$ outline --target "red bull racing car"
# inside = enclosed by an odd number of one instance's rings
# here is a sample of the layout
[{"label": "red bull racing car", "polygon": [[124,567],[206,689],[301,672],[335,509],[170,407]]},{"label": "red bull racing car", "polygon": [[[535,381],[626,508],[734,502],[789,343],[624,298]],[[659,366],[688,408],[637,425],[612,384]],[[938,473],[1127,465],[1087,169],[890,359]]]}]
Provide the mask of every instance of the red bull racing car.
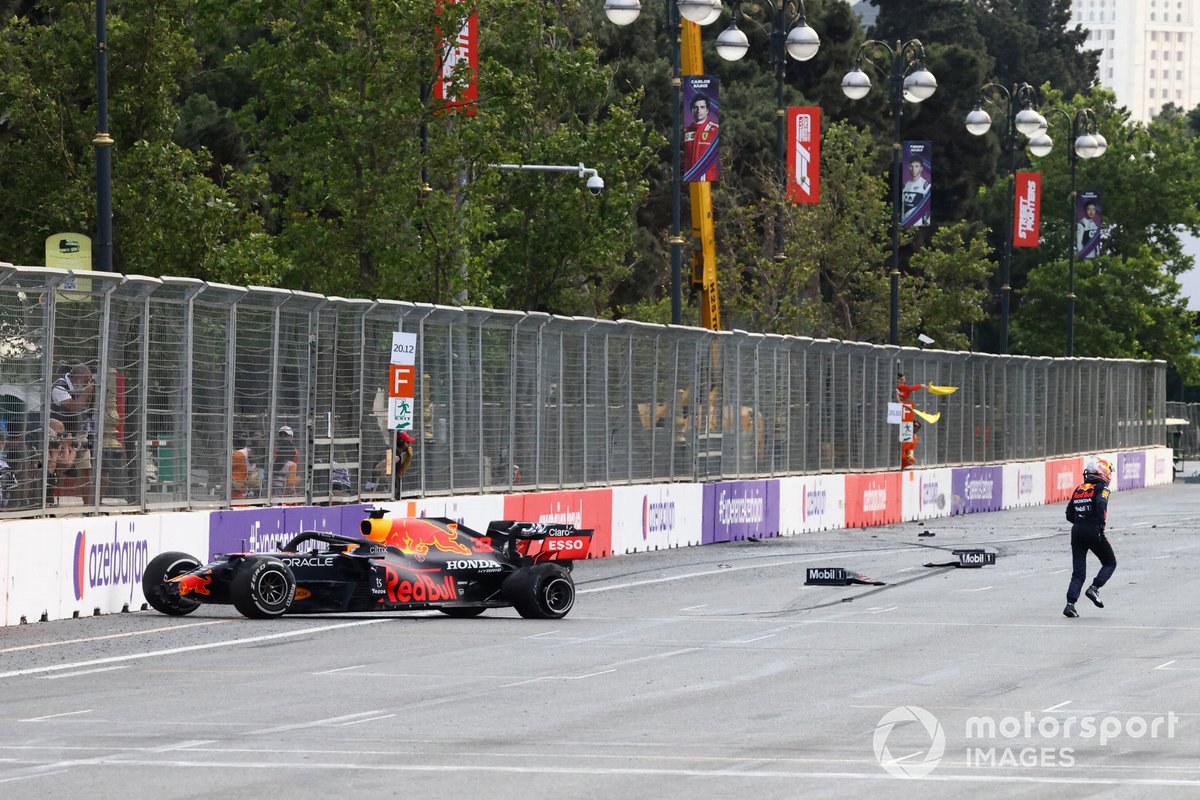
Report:
[{"label": "red bull racing car", "polygon": [[143,590],[150,607],[175,617],[193,612],[202,604],[231,604],[247,618],[265,619],[287,614],[435,609],[453,617],[475,617],[489,608],[513,607],[525,618],[556,619],[564,617],[574,605],[575,589],[571,573],[573,560],[586,558],[593,533],[570,525],[508,521],[493,521],[482,534],[446,518],[384,518],[382,511],[373,511],[361,524],[362,538],[312,530],[295,535],[278,553],[220,555],[204,566],[195,558],[182,552],[166,552],[151,560],[144,573]]}]

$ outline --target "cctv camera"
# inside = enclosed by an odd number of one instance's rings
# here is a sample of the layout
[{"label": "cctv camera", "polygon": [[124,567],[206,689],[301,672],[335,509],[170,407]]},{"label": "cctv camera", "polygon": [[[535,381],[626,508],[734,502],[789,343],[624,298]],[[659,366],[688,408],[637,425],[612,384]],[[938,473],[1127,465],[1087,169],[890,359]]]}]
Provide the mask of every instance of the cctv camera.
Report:
[{"label": "cctv camera", "polygon": [[919,333],[917,339],[924,345],[929,345],[934,344],[935,340],[923,333]]},{"label": "cctv camera", "polygon": [[603,179],[598,175],[592,175],[588,177],[586,184],[587,188],[592,195],[601,195],[605,185]]}]

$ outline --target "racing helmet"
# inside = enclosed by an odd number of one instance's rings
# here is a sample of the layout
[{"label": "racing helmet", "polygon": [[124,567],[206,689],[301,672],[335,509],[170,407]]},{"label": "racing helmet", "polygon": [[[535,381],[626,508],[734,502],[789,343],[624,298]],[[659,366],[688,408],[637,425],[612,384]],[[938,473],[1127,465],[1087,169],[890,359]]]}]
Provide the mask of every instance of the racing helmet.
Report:
[{"label": "racing helmet", "polygon": [[1083,474],[1085,479],[1090,478],[1107,483],[1111,482],[1111,474],[1112,468],[1110,462],[1097,456],[1093,456],[1088,458],[1084,465]]}]

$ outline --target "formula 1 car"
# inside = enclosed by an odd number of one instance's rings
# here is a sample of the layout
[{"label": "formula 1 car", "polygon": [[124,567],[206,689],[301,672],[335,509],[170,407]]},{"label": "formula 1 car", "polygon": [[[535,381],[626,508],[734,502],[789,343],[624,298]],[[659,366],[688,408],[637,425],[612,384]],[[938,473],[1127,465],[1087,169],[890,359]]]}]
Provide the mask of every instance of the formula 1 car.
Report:
[{"label": "formula 1 car", "polygon": [[571,571],[574,560],[586,558],[593,531],[564,524],[494,521],[483,534],[446,518],[386,518],[376,509],[361,524],[362,538],[317,531],[301,532],[273,554],[238,553],[218,556],[206,566],[186,553],[168,552],[151,559],[144,573],[143,591],[150,606],[167,615],[182,616],[205,604],[232,604],[242,615],[259,620],[286,614],[436,609],[451,617],[475,617],[489,608],[514,607],[523,618],[560,619],[571,610],[576,596]]}]

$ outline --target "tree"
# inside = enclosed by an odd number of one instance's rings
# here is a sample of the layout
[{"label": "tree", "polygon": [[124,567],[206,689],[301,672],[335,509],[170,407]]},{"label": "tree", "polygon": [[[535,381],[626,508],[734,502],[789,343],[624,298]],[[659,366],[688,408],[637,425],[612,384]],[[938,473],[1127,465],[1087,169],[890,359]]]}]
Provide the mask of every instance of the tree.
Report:
[{"label": "tree", "polygon": [[[1103,204],[1103,256],[1075,261],[1075,355],[1162,359],[1191,381],[1200,376],[1191,353],[1194,320],[1181,293],[1178,277],[1192,267],[1192,259],[1183,253],[1179,230],[1200,234],[1200,212],[1194,200],[1200,193],[1200,142],[1190,134],[1186,117],[1178,113],[1162,114],[1148,125],[1128,122],[1128,113],[1117,109],[1113,94],[1098,89],[1090,99],[1078,95],[1067,103],[1058,92],[1045,91],[1049,107],[1062,107],[1071,115],[1089,103],[1096,113],[1110,149],[1100,158],[1080,162],[1077,188],[1100,190]],[[1060,132],[1055,154],[1043,159],[1043,197],[1052,199],[1043,208],[1043,243],[1033,255],[1044,261],[1031,269],[1013,325],[1014,343],[1022,353],[1056,355],[1064,353],[1068,258],[1074,216],[1063,149],[1069,137]],[[1049,120],[1061,117],[1051,111]]]}]

